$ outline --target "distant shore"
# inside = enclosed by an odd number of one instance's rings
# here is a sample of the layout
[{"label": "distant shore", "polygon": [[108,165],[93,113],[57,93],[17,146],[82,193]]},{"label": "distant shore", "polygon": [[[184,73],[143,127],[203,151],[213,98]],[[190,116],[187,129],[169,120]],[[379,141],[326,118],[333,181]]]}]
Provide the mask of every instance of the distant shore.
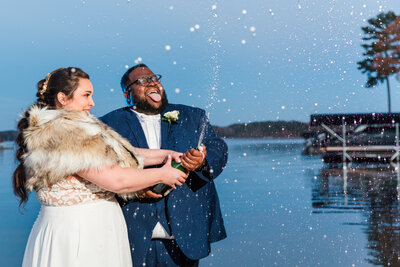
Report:
[{"label": "distant shore", "polygon": [[309,131],[309,124],[304,122],[294,121],[265,121],[263,122],[255,122],[249,123],[235,124],[228,126],[224,127],[214,126],[213,127],[218,135],[225,138],[303,138],[303,133]]},{"label": "distant shore", "polygon": [[[303,138],[303,133],[309,131],[309,124],[304,122],[294,121],[265,121],[263,122],[254,122],[248,123],[234,124],[227,126],[223,127],[217,126],[213,126],[214,129],[219,136],[226,138]],[[8,131],[0,131],[0,140],[5,141],[15,141],[17,135],[17,131],[10,130]]]},{"label": "distant shore", "polygon": [[10,130],[6,131],[0,131],[0,148],[1,146],[1,142],[6,141],[15,141],[17,136],[18,132],[13,130]]}]

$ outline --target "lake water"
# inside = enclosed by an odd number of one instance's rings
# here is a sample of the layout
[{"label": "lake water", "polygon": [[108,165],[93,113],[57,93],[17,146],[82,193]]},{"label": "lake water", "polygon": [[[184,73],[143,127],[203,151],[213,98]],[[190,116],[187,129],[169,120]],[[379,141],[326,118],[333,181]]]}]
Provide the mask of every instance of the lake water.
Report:
[{"label": "lake water", "polygon": [[[228,166],[216,181],[228,236],[228,238],[212,245],[212,255],[200,261],[200,266],[390,266],[399,266],[400,240],[400,215],[397,186],[398,174],[391,168],[382,168],[364,167],[350,168],[345,179],[342,169],[329,168],[322,163],[319,156],[301,156],[302,140],[292,140],[262,139],[258,140],[227,140],[229,148],[229,159]],[[40,206],[33,194],[22,214],[17,210],[18,203],[11,191],[11,175],[15,165],[14,150],[1,150],[0,155],[0,211],[1,215],[0,228],[0,266],[20,266],[26,241]]]}]

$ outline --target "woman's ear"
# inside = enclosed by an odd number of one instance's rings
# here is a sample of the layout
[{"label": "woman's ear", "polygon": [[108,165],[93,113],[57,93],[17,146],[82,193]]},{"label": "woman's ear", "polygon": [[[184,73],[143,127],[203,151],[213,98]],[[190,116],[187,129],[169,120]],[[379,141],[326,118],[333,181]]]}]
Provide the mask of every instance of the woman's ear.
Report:
[{"label": "woman's ear", "polygon": [[62,92],[58,92],[57,95],[57,100],[59,104],[63,106],[66,105],[67,100],[67,96]]}]

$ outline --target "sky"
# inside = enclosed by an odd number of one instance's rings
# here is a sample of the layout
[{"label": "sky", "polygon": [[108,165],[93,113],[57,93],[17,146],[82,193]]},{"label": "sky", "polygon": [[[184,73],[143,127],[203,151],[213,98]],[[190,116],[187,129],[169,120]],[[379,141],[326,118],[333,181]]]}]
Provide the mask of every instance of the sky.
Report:
[{"label": "sky", "polygon": [[[126,69],[138,63],[146,63],[154,73],[163,75],[162,82],[170,102],[195,106],[205,109],[213,125],[226,126],[236,123],[246,123],[260,121],[294,120],[308,122],[311,114],[328,113],[388,112],[386,84],[380,84],[375,88],[365,88],[366,76],[357,69],[357,62],[363,58],[361,26],[368,26],[367,20],[383,12],[393,11],[400,16],[400,0],[327,0],[323,1],[293,0],[253,0],[249,1],[235,0],[196,1],[180,0],[148,1],[80,0],[58,1],[50,0],[26,1],[3,1],[0,11],[0,30],[2,37],[0,44],[0,71],[1,75],[0,100],[0,131],[15,129],[19,115],[36,100],[36,83],[56,68],[72,66],[81,68],[89,74],[94,87],[94,100],[96,104],[92,111],[98,117],[125,105],[119,83]],[[391,81],[392,112],[400,112],[400,82],[393,77]]]}]

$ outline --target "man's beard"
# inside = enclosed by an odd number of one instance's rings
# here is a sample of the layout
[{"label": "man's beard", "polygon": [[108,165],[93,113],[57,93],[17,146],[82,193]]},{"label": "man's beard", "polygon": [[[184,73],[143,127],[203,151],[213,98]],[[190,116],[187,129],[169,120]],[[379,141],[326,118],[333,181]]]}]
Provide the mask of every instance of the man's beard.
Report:
[{"label": "man's beard", "polygon": [[134,103],[134,108],[141,110],[146,111],[153,114],[160,114],[164,111],[168,104],[168,102],[167,97],[165,92],[164,91],[161,95],[162,97],[161,102],[161,106],[157,108],[155,108],[144,99],[138,99],[137,102]]}]

